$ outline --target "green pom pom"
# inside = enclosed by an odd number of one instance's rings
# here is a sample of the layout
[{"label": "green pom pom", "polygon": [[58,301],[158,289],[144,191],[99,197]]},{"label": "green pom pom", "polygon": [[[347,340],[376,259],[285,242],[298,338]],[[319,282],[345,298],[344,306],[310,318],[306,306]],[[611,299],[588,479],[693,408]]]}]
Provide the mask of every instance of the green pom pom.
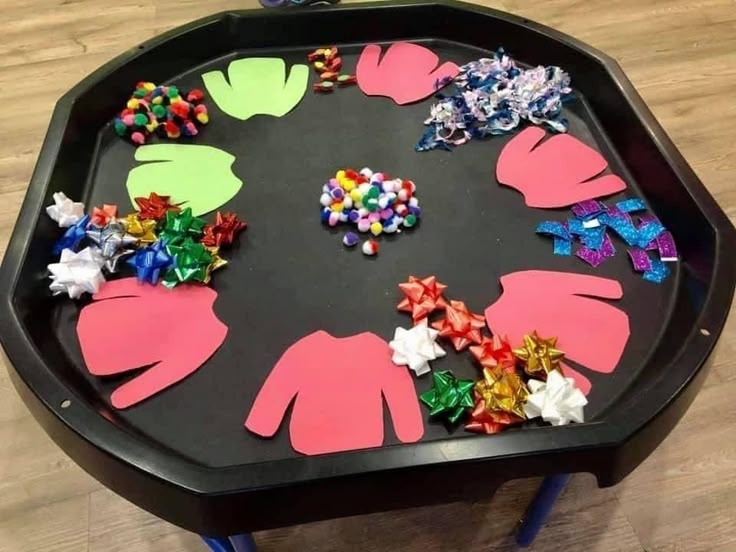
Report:
[{"label": "green pom pom", "polygon": [[144,88],[139,88],[134,91],[133,96],[136,98],[143,98],[147,95],[148,91]]},{"label": "green pom pom", "polygon": [[144,114],[143,113],[139,113],[134,116],[134,124],[138,126],[142,126],[146,125],[149,121],[148,117]]},{"label": "green pom pom", "polygon": [[114,129],[116,133],[120,136],[125,136],[127,133],[127,129],[126,125],[121,121],[123,120],[117,120],[115,121],[114,122]]},{"label": "green pom pom", "polygon": [[404,224],[406,227],[410,227],[415,225],[417,221],[416,215],[412,214],[408,214],[405,218],[404,220]]},{"label": "green pom pom", "polygon": [[152,111],[154,115],[157,119],[160,119],[166,116],[166,108],[162,105],[158,104],[153,106]]},{"label": "green pom pom", "polygon": [[167,96],[170,98],[174,98],[178,96],[179,92],[178,88],[174,86],[169,86]]}]

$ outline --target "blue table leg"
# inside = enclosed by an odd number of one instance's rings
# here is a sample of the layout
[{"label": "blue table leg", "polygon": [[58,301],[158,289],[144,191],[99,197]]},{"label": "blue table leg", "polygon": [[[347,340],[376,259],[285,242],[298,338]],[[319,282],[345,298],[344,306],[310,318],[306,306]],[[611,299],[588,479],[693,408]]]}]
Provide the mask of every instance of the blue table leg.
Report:
[{"label": "blue table leg", "polygon": [[528,507],[526,512],[519,525],[516,535],[516,541],[519,546],[524,547],[531,545],[539,531],[545,523],[556,501],[564,489],[572,475],[570,474],[560,474],[545,477],[537,493]]},{"label": "blue table leg", "polygon": [[208,537],[202,536],[203,541],[205,542],[212,552],[234,552],[234,550],[230,543],[229,539],[225,538],[218,538]]},{"label": "blue table leg", "polygon": [[257,549],[255,541],[251,534],[242,534],[229,537],[230,542],[235,552],[257,552]]},{"label": "blue table leg", "polygon": [[257,552],[256,542],[250,534],[242,534],[224,538],[202,537],[205,543],[210,548],[212,552]]}]

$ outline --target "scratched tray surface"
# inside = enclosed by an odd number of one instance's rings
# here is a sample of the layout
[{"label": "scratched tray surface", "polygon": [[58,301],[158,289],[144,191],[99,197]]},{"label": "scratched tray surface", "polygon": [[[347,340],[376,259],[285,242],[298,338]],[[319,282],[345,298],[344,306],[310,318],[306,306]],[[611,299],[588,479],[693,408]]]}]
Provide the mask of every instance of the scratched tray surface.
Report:
[{"label": "scratched tray surface", "polygon": [[[607,277],[621,282],[625,297],[614,303],[630,316],[631,336],[616,371],[600,375],[570,362],[594,383],[585,417],[596,421],[624,393],[636,392],[632,384],[643,369],[669,319],[677,293],[678,263],[670,264],[673,274],[660,286],[645,281],[632,270],[623,245],[614,257],[595,270],[575,257],[553,256],[551,240],[534,235],[539,221],[565,218],[569,209],[547,210],[528,208],[518,191],[498,185],[494,174],[497,157],[511,136],[471,142],[452,151],[413,152],[432,98],[411,106],[397,106],[389,98],[365,96],[356,86],[325,96],[308,91],[296,108],[285,117],[256,116],[244,122],[226,116],[209,100],[211,122],[192,143],[216,146],[236,156],[233,171],[245,183],[239,192],[223,209],[239,213],[250,224],[228,256],[231,264],[214,275],[215,313],[230,329],[224,344],[202,368],[175,386],[130,409],[119,411],[108,407],[109,393],[131,374],[103,380],[86,373],[74,327],[83,303],[60,298],[50,300],[53,331],[68,359],[67,384],[117,424],[177,454],[207,466],[222,467],[295,457],[288,435],[289,409],[275,438],[265,440],[244,430],[243,423],[259,390],[281,353],[298,339],[320,328],[340,337],[370,331],[390,341],[397,326],[409,327],[411,317],[397,311],[398,285],[410,275],[435,275],[449,286],[447,297],[465,301],[472,311],[481,312],[500,296],[499,276],[526,269],[556,270]],[[382,239],[378,257],[365,258],[358,249],[345,250],[340,242],[346,228],[330,229],[320,223],[318,198],[321,186],[338,168],[364,166],[416,181],[424,218],[416,229]],[[102,129],[83,200],[89,205],[117,203],[124,212],[131,209],[125,185],[128,172],[136,165],[133,146],[117,138],[109,125]],[[565,108],[571,135],[599,150],[609,162],[609,169],[626,180],[628,190],[607,200],[646,196],[616,155],[579,92]],[[283,57],[289,65],[305,62],[306,49],[234,52],[169,80],[182,89],[202,88],[201,73],[211,70],[224,70],[231,59],[252,55]],[[459,377],[477,379],[480,375],[469,352],[457,353],[446,343],[447,357],[433,363],[434,370],[452,370]],[[428,410],[422,407],[426,427],[422,441],[495,438],[464,432],[461,425],[450,433],[443,423],[429,421]],[[443,59],[463,63],[492,53],[443,41],[426,42]],[[346,70],[354,69],[362,45],[341,48]],[[400,445],[384,407],[385,446]],[[414,378],[417,395],[431,388],[431,377]],[[325,363],[351,362],[349,358],[334,358],[325,350]],[[531,431],[526,427],[508,431]]]}]

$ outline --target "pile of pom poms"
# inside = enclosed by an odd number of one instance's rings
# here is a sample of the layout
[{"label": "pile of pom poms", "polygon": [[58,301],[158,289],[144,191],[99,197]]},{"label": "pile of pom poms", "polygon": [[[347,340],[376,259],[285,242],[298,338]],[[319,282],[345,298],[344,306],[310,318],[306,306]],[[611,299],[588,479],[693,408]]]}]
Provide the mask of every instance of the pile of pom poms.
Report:
[{"label": "pile of pom poms", "polygon": [[220,256],[220,251],[232,244],[238,232],[242,231],[247,225],[234,214],[217,212],[213,223],[192,215],[191,209],[172,204],[169,197],[151,193],[148,198],[140,197],[135,200],[140,210],[119,218],[117,205],[105,204],[101,207],[94,207],[91,213],[85,214],[85,204],[73,201],[61,192],[53,193],[54,204],[47,207],[47,213],[65,232],[53,247],[53,254],[58,256],[58,261],[48,265],[51,280],[50,289],[54,295],[66,294],[75,299],[86,293],[96,293],[106,280],[105,274],[114,274],[126,270],[134,270],[139,281],[155,285],[160,281],[170,289],[181,283],[195,283],[208,284],[214,271],[226,265],[227,261]]},{"label": "pile of pom poms", "polygon": [[[483,58],[461,66],[459,74],[451,81],[456,91],[451,95],[437,94],[438,103],[431,105],[430,116],[425,122],[429,127],[415,146],[416,151],[427,151],[433,149],[449,150],[472,139],[508,133],[516,129],[522,120],[538,125],[544,125],[556,132],[566,132],[568,124],[561,116],[563,100],[571,93],[570,76],[559,67],[554,66],[523,69],[500,48],[492,58]],[[437,89],[447,86],[448,81],[438,83]]]},{"label": "pile of pom poms", "polygon": [[[566,222],[546,221],[537,225],[536,232],[554,238],[554,254],[565,256],[572,255],[574,241],[579,241],[581,245],[574,254],[593,267],[597,267],[607,259],[614,256],[616,251],[608,232],[609,229],[629,246],[627,251],[635,271],[639,272],[645,280],[657,283],[663,282],[671,272],[665,263],[678,261],[678,255],[673,236],[654,215],[643,213],[648,208],[643,200],[636,198],[621,200],[611,208],[601,201],[589,200],[578,203],[572,207],[573,218],[568,218]],[[638,213],[638,223],[633,220],[632,213]],[[654,259],[648,255],[650,251],[654,253]]]},{"label": "pile of pom poms", "polygon": [[357,83],[357,79],[355,75],[346,74],[339,72],[342,68],[342,60],[338,55],[338,48],[334,46],[324,48],[320,48],[307,55],[307,60],[312,63],[313,67],[320,77],[320,82],[314,84],[312,89],[316,92],[329,93],[334,91],[336,87],[343,87],[353,85]]},{"label": "pile of pom poms", "polygon": [[113,124],[116,133],[137,145],[144,144],[154,133],[164,138],[177,139],[181,136],[194,136],[198,134],[198,127],[209,122],[207,107],[203,102],[205,94],[200,90],[194,89],[184,95],[176,86],[158,86],[150,82],[139,82],[127,103],[125,109],[114,119]]},{"label": "pile of pom poms", "polygon": [[[449,370],[432,372],[432,388],[420,395],[421,402],[430,409],[430,416],[452,426],[464,420],[466,431],[490,434],[538,417],[554,425],[564,425],[572,421],[580,423],[584,421],[584,410],[587,400],[572,379],[563,376],[561,364],[564,354],[557,346],[557,337],[540,337],[534,330],[524,337],[523,342],[514,348],[503,337],[486,335],[484,317],[469,310],[463,301],[444,299],[446,287],[433,276],[422,278],[413,277],[398,286],[404,296],[398,305],[398,310],[410,313],[414,324],[411,329],[397,328],[393,339],[389,345],[393,352],[392,361],[398,365],[406,365],[419,376],[431,372],[429,362],[446,355],[436,340],[445,338],[458,351],[469,349],[483,375],[477,380],[459,379]],[[442,315],[430,323],[429,317],[438,311]]]},{"label": "pile of pom poms", "polygon": [[[368,168],[363,168],[360,172],[350,169],[339,170],[322,188],[320,199],[322,221],[332,227],[342,224],[351,224],[361,233],[370,234],[376,237],[384,233],[390,234],[401,232],[402,228],[411,228],[417,224],[421,216],[421,210],[416,193],[416,186],[413,181],[390,177],[384,173],[374,172]],[[378,251],[378,243],[372,239],[367,239],[362,246],[362,250],[365,255],[375,255]],[[347,232],[342,243],[347,247],[354,247],[360,240],[355,232]]]}]

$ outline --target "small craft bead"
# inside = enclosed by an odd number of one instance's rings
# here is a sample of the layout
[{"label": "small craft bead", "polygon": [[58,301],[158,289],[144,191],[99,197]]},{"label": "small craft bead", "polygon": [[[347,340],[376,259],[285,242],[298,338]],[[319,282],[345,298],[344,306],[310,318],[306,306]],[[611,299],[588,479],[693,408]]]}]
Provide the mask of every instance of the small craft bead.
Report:
[{"label": "small craft bead", "polygon": [[348,247],[354,247],[359,241],[359,236],[356,234],[352,232],[348,232],[343,238],[343,244]]},{"label": "small craft bead", "polygon": [[378,243],[373,240],[368,240],[363,243],[362,247],[362,251],[364,255],[370,256],[378,254]]},{"label": "small craft bead", "polygon": [[332,203],[332,199],[331,195],[327,193],[323,193],[320,197],[320,202],[322,206],[329,207]]},{"label": "small craft bead", "polygon": [[357,226],[359,232],[365,232],[369,231],[371,224],[369,220],[364,218],[359,220]]},{"label": "small craft bead", "polygon": [[370,230],[373,235],[377,236],[381,234],[383,230],[383,225],[379,222],[373,222],[370,226]]}]

